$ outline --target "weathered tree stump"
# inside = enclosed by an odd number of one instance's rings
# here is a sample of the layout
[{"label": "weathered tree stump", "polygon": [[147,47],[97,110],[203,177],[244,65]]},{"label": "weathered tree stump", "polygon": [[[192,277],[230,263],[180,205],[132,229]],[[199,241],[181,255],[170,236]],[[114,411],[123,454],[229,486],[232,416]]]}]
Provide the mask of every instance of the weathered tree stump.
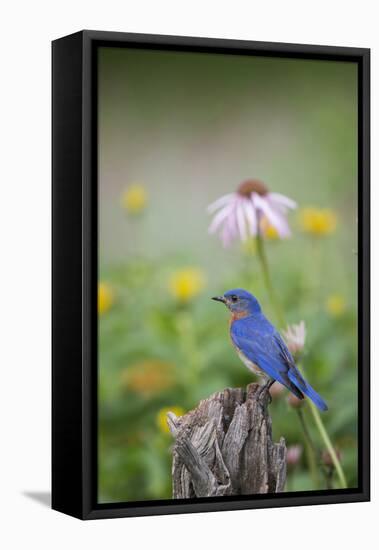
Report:
[{"label": "weathered tree stump", "polygon": [[197,408],[180,417],[176,417],[172,412],[168,413],[168,422],[171,432],[174,437],[172,470],[173,498],[185,498],[266,493],[275,493],[283,491],[286,478],[286,450],[285,441],[282,437],[279,443],[273,443],[272,438],[271,419],[268,412],[269,394],[261,392],[261,387],[257,384],[251,384],[245,389],[225,389],[200,402]]}]

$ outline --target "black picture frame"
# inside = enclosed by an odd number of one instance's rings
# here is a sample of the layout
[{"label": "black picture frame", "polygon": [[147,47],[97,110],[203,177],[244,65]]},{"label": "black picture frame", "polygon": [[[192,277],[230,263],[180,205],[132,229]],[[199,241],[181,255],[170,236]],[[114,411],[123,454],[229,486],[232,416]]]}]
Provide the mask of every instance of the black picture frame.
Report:
[{"label": "black picture frame", "polygon": [[[82,519],[88,519],[213,511],[366,501],[370,499],[370,192],[370,49],[308,45],[150,35],[95,31],[82,31],[54,41],[52,45],[52,116],[53,195],[52,200],[53,221],[52,358],[52,508]],[[359,488],[351,489],[200,499],[152,501],[106,504],[97,504],[97,215],[97,49],[100,45],[121,47],[310,59],[337,60],[358,63],[358,107],[359,111],[358,138],[358,210],[359,271],[358,278],[359,358],[358,437]]]}]

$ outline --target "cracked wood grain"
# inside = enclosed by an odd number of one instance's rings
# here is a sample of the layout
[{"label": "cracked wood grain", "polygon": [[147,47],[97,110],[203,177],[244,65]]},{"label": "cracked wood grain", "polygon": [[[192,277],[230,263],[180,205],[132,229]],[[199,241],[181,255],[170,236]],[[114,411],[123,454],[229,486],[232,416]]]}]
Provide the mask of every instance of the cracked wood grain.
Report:
[{"label": "cracked wood grain", "polygon": [[283,437],[277,444],[272,441],[271,419],[268,410],[269,394],[261,392],[261,387],[257,384],[251,384],[245,389],[225,389],[200,402],[197,407],[180,418],[170,411],[167,416],[169,428],[174,438],[172,470],[173,498],[187,498],[232,495],[245,495],[261,493],[276,493],[284,490],[286,478],[286,447]]}]

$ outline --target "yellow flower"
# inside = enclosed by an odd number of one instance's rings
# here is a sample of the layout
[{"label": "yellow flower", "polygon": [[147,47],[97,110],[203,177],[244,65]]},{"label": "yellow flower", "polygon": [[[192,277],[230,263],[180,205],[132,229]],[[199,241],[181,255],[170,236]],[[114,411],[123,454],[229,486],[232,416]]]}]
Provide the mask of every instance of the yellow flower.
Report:
[{"label": "yellow flower", "polygon": [[185,412],[183,408],[179,406],[174,406],[170,407],[166,407],[159,410],[157,414],[156,419],[157,425],[162,432],[165,433],[170,433],[170,432],[167,421],[167,413],[169,412],[173,412],[177,417],[182,416],[183,416]]},{"label": "yellow flower", "polygon": [[299,218],[300,224],[304,232],[310,233],[317,236],[323,236],[331,234],[335,231],[337,224],[337,217],[334,211],[328,208],[322,209],[309,207],[303,209],[300,213]]},{"label": "yellow flower", "polygon": [[325,305],[327,311],[331,316],[335,317],[339,317],[345,312],[346,308],[346,302],[343,296],[338,294],[331,294],[327,299]]},{"label": "yellow flower", "polygon": [[267,218],[268,217],[263,217],[260,223],[260,228],[262,232],[264,237],[270,240],[275,240],[280,238],[277,229],[271,224]]},{"label": "yellow flower", "polygon": [[122,205],[129,213],[133,214],[137,214],[144,210],[147,204],[148,196],[146,189],[140,184],[133,184],[126,189],[122,195],[121,200]]},{"label": "yellow flower", "polygon": [[114,293],[110,285],[104,282],[100,282],[98,285],[98,314],[101,315],[108,311],[112,306],[114,302]]},{"label": "yellow flower", "polygon": [[130,390],[140,395],[145,398],[148,398],[172,387],[175,383],[174,365],[157,359],[149,359],[137,363],[125,369],[121,372],[121,384],[125,389]]},{"label": "yellow flower", "polygon": [[205,278],[204,274],[201,270],[194,268],[184,268],[173,273],[169,281],[169,289],[172,294],[179,302],[186,303],[197,295],[204,288],[205,282]]}]

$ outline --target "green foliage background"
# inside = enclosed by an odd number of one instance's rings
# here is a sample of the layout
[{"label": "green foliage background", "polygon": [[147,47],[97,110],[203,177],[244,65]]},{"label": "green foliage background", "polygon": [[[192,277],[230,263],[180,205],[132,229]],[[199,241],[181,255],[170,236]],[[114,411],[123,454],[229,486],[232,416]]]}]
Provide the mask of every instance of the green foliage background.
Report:
[{"label": "green foliage background", "polygon": [[[107,48],[99,51],[99,279],[109,285],[115,297],[111,308],[99,317],[99,502],[171,498],[171,439],[158,420],[162,408],[178,406],[187,411],[212,393],[228,386],[243,386],[254,380],[232,349],[228,337],[228,312],[208,298],[234,287],[246,287],[258,297],[267,316],[276,322],[261,276],[258,260],[254,252],[247,253],[238,242],[232,249],[223,249],[217,237],[207,235],[209,220],[205,207],[223,193],[232,192],[243,179],[257,176],[274,191],[289,195],[301,206],[331,207],[339,217],[335,233],[321,238],[302,233],[295,213],[290,219],[293,232],[291,240],[266,242],[272,278],[289,323],[307,322],[307,341],[302,362],[308,379],[329,404],[330,410],[322,416],[333,442],[339,450],[349,487],[357,485],[357,248],[356,222],[357,200],[357,66],[347,63],[226,56]],[[288,445],[305,444],[296,412],[288,406],[286,390],[271,405],[275,439],[283,435]],[[180,304],[168,288],[171,274],[183,267],[199,267],[207,277],[204,289],[187,304]],[[119,205],[122,192],[132,182],[142,183],[150,194],[147,208],[138,216],[132,216]],[[289,468],[288,490],[316,489],[304,452],[298,464]],[[328,297],[337,293],[346,305],[339,315],[332,315],[325,306]],[[305,406],[304,414],[319,454],[324,449]],[[132,382],[140,372],[147,372],[142,386]],[[326,487],[321,475],[318,488]]]}]

